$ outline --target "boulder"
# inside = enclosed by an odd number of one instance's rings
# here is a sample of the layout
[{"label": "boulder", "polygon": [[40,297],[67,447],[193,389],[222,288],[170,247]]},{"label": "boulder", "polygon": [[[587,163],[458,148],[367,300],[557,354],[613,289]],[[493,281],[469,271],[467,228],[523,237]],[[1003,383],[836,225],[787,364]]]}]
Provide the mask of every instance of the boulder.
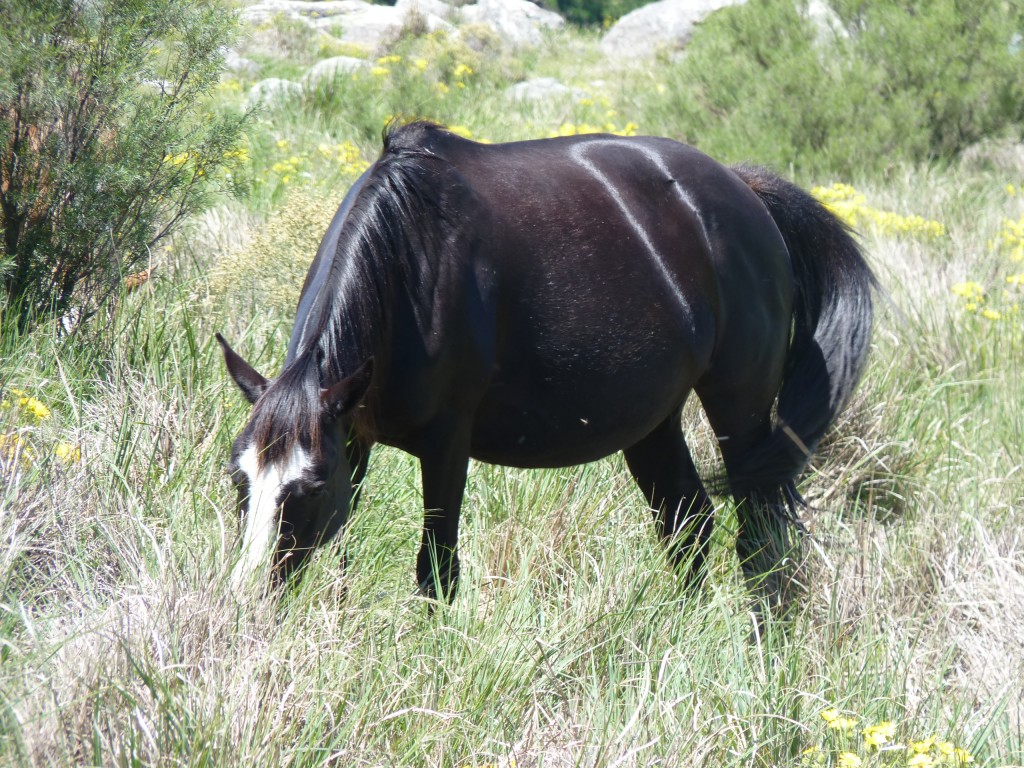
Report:
[{"label": "boulder", "polygon": [[452,6],[442,0],[397,0],[394,7],[399,10],[403,17],[411,13],[418,13],[424,16],[428,17],[432,16],[444,20],[448,19],[452,15],[454,10]]},{"label": "boulder", "polygon": [[311,66],[303,76],[302,81],[308,83],[324,78],[332,79],[344,74],[348,74],[368,66],[368,60],[345,56],[337,56],[322,60]]},{"label": "boulder", "polygon": [[247,101],[250,106],[261,103],[268,104],[280,99],[293,95],[299,95],[302,91],[302,86],[292,81],[275,78],[268,78],[258,82],[251,87],[248,94]]},{"label": "boulder", "polygon": [[357,0],[349,0],[353,3],[349,9],[343,12],[317,18],[312,21],[313,26],[328,32],[345,43],[356,45],[368,50],[374,50],[387,39],[396,36],[403,25],[405,15],[393,6],[375,5]]},{"label": "boulder", "polygon": [[243,9],[240,14],[240,20],[255,24],[260,24],[272,20],[277,14],[311,23],[319,19],[348,15],[369,4],[361,0],[262,0]]},{"label": "boulder", "polygon": [[252,77],[258,73],[259,69],[259,65],[250,59],[243,57],[236,51],[232,49],[226,49],[224,52],[224,60],[226,69],[234,74],[243,76]]},{"label": "boulder", "polygon": [[506,96],[516,101],[535,101],[553,98],[563,98],[568,97],[581,98],[584,94],[577,89],[565,85],[554,78],[548,77],[541,77],[521,82],[509,87],[505,92]]},{"label": "boulder", "polygon": [[415,8],[426,20],[426,28],[430,31],[440,28],[452,28],[445,18],[451,11],[450,7],[439,0],[402,0],[394,6],[372,4],[363,0],[262,0],[242,11],[241,19],[256,24],[268,22],[278,15],[303,22],[313,28],[328,32],[340,41],[372,51],[401,30],[409,13]]},{"label": "boulder", "polygon": [[491,27],[508,43],[515,47],[538,45],[542,38],[542,29],[559,29],[565,24],[564,19],[556,13],[541,8],[528,0],[479,0],[475,4],[462,7],[461,16],[464,22],[483,24]]},{"label": "boulder", "polygon": [[601,41],[600,46],[603,52],[610,57],[629,59],[652,56],[660,49],[680,49],[689,42],[695,26],[713,12],[724,7],[743,4],[746,0],[659,0],[641,7],[622,17],[608,32]]}]

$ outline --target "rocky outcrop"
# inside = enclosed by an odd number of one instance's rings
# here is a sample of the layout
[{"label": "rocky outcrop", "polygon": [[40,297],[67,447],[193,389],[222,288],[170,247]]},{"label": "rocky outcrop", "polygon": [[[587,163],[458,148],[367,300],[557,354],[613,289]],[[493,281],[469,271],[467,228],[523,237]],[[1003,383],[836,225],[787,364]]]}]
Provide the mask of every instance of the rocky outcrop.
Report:
[{"label": "rocky outcrop", "polygon": [[548,77],[532,79],[518,83],[506,89],[505,94],[508,98],[517,101],[537,101],[556,98],[581,98],[584,94],[577,89],[565,85],[554,78]]},{"label": "rocky outcrop", "polygon": [[[269,23],[279,15],[306,23],[311,27],[328,33],[343,43],[359,46],[369,52],[375,50],[385,41],[396,36],[404,25],[414,5],[407,0],[394,6],[376,5],[360,0],[322,0],[318,2],[307,0],[262,0],[242,10],[240,15],[242,20],[253,24]],[[447,21],[431,11],[436,5],[427,6],[428,0],[415,0],[416,11],[425,23],[428,30],[452,27]]]},{"label": "rocky outcrop", "polygon": [[742,4],[746,0],[660,0],[641,7],[624,16],[609,30],[600,43],[602,51],[610,57],[626,60],[651,56],[661,50],[681,49],[689,42],[695,27],[711,13],[724,7]]},{"label": "rocky outcrop", "polygon": [[276,78],[268,78],[258,82],[251,87],[248,94],[247,101],[250,106],[262,103],[268,104],[286,97],[299,94],[303,91],[300,84],[287,80]]},{"label": "rocky outcrop", "polygon": [[333,79],[343,74],[348,74],[367,67],[369,63],[368,60],[345,56],[337,56],[321,60],[313,65],[303,76],[303,81],[308,83],[325,78]]},{"label": "rocky outcrop", "polygon": [[261,0],[241,10],[242,21],[254,24],[271,23],[274,18],[282,15],[328,33],[340,41],[372,51],[394,36],[411,20],[424,25],[429,32],[438,29],[454,30],[451,21],[460,18],[464,23],[482,24],[491,28],[506,42],[515,47],[539,44],[544,29],[557,29],[564,25],[564,19],[556,13],[545,10],[529,0],[483,0],[457,9],[441,0],[400,0],[393,6],[377,5],[359,0]]},{"label": "rocky outcrop", "polygon": [[479,0],[474,4],[461,7],[461,17],[464,22],[484,24],[492,27],[505,42],[517,47],[540,44],[542,37],[542,29],[558,29],[565,25],[564,19],[556,13],[541,8],[528,0]]}]

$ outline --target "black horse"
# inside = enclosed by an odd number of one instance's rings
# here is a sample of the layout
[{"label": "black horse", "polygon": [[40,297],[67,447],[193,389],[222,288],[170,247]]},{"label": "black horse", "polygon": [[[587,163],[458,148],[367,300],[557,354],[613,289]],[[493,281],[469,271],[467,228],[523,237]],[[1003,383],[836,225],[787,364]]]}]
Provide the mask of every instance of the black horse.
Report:
[{"label": "black horse", "polygon": [[352,187],[330,225],[305,280],[284,368],[273,381],[257,373],[219,337],[231,376],[255,408],[232,449],[231,469],[244,521],[242,549],[233,580],[289,572],[345,524],[376,441],[397,447],[420,458],[425,516],[416,574],[424,593],[452,598],[459,574],[458,525],[469,459],[520,467],[555,467],[590,462],[622,449],[676,563],[696,582],[702,574],[714,509],[685,444],[679,416],[691,389],[697,393],[719,443],[739,519],[737,550],[748,577],[759,577],[757,592],[776,604],[785,592],[797,524],[795,479],[861,377],[869,347],[874,279],[845,226],[808,194],[762,169],[724,167],[691,147],[663,138],[592,135],[492,145],[473,143],[426,122],[386,130],[381,157]]}]

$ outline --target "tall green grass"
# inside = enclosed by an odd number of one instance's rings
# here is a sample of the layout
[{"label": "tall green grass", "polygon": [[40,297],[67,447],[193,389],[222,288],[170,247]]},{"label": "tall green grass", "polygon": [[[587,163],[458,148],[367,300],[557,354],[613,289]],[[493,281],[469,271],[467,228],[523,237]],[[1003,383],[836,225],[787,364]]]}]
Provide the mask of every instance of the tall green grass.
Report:
[{"label": "tall green grass", "polygon": [[[650,766],[836,766],[856,755],[868,766],[906,765],[918,754],[941,758],[940,741],[970,751],[975,765],[1006,766],[1024,763],[1024,553],[1021,537],[1024,332],[1006,276],[1024,269],[993,245],[1005,223],[1024,214],[1017,171],[893,166],[885,178],[814,178],[815,182],[851,181],[874,208],[936,220],[946,227],[940,238],[864,228],[861,241],[884,286],[870,368],[853,404],[825,443],[801,489],[812,505],[804,515],[812,534],[806,601],[791,627],[756,628],[734,556],[735,520],[729,500],[719,499],[709,581],[700,595],[685,594],[667,566],[645,507],[619,457],[572,469],[530,471],[472,465],[462,526],[463,580],[456,602],[430,615],[412,584],[421,517],[418,466],[405,453],[376,449],[360,507],[343,536],[315,556],[303,580],[276,594],[232,595],[228,583],[237,524],[223,464],[249,409],[227,381],[212,334],[221,330],[267,374],[280,365],[291,321],[271,266],[294,271],[315,249],[318,212],[302,198],[338,202],[354,176],[317,149],[349,140],[371,161],[384,117],[407,104],[491,140],[547,135],[568,122],[648,123],[625,83],[657,93],[660,64],[620,71],[597,62],[593,38],[566,32],[532,55],[529,66],[592,92],[578,99],[533,106],[509,102],[502,91],[525,65],[496,52],[478,63],[480,79],[433,101],[430,79],[347,81],[265,111],[250,133],[251,174],[282,191],[222,205],[160,255],[152,281],[122,299],[118,314],[71,339],[45,328],[24,337],[7,328],[0,339],[0,433],[19,437],[15,451],[0,453],[0,764],[30,765]],[[718,457],[698,407],[691,403],[684,420],[702,472],[714,472]],[[1004,312],[997,321],[967,309],[952,287],[975,280]],[[889,720],[897,748],[874,750],[862,730]],[[283,184],[273,164],[305,152],[303,173]],[[50,418],[39,420],[12,389],[45,403]],[[403,65],[432,42],[400,42]]]}]

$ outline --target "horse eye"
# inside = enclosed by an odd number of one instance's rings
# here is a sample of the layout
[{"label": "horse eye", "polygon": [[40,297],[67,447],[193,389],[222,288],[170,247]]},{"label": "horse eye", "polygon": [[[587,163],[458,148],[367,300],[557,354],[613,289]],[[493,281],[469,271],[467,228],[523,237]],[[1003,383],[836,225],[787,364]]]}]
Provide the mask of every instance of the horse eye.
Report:
[{"label": "horse eye", "polygon": [[322,496],[326,490],[326,483],[319,481],[317,482],[313,482],[307,485],[305,489],[305,494],[308,496]]}]

